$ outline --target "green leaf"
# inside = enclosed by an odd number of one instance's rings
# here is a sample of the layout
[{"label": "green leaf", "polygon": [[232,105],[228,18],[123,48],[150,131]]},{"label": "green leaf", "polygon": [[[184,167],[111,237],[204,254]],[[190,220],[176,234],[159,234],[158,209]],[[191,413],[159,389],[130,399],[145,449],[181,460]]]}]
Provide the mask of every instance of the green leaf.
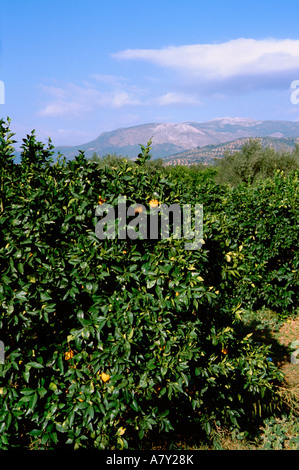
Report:
[{"label": "green leaf", "polygon": [[45,292],[41,292],[41,300],[42,302],[47,301],[52,299],[52,298],[49,294],[48,292],[44,291]]},{"label": "green leaf", "polygon": [[52,391],[56,391],[58,387],[57,386],[54,382],[51,382],[49,385],[49,389]]},{"label": "green leaf", "polygon": [[19,401],[20,403],[29,402],[31,401],[32,397],[31,395],[28,395],[21,397]]},{"label": "green leaf", "polygon": [[33,393],[35,394],[31,395],[30,406],[30,410],[33,410],[34,409],[38,399],[38,395],[37,393]]},{"label": "green leaf", "polygon": [[147,280],[147,288],[150,289],[155,285],[157,281],[156,279],[151,279],[153,280]]},{"label": "green leaf", "polygon": [[137,412],[139,411],[139,407],[135,399],[134,398],[130,405],[133,410]]},{"label": "green leaf", "polygon": [[24,272],[24,265],[22,263],[18,263],[17,268],[21,275],[22,274],[23,276]]},{"label": "green leaf", "polygon": [[34,393],[34,390],[30,388],[24,388],[26,389],[22,389],[20,392],[24,395],[30,395]]},{"label": "green leaf", "polygon": [[24,300],[27,300],[27,297],[26,299],[27,292],[26,292],[22,290],[18,292],[15,295],[16,298]]},{"label": "green leaf", "polygon": [[87,409],[86,411],[86,415],[88,415],[88,421],[92,420],[94,417],[94,407],[90,405]]},{"label": "green leaf", "polygon": [[29,368],[33,367],[31,368],[41,369],[45,367],[41,364],[37,362],[30,362],[26,364],[27,369],[28,368]]},{"label": "green leaf", "polygon": [[58,356],[57,363],[58,367],[61,373],[64,374],[64,369],[63,358],[61,354]]},{"label": "green leaf", "polygon": [[30,435],[34,437],[36,437],[40,435],[42,431],[38,429],[34,429],[30,431],[29,434]]},{"label": "green leaf", "polygon": [[23,376],[26,383],[29,383],[30,373],[30,371],[27,367],[23,373]]}]

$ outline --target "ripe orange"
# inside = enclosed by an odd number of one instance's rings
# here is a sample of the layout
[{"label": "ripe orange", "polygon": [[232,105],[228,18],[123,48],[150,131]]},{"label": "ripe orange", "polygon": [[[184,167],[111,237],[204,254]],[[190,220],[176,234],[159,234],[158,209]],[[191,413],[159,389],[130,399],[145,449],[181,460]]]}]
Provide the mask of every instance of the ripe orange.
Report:
[{"label": "ripe orange", "polygon": [[104,199],[100,196],[99,195],[98,204],[100,205],[104,203],[105,201],[106,203],[106,199]]},{"label": "ripe orange", "polygon": [[154,208],[158,206],[159,205],[159,201],[157,199],[153,199],[149,201],[149,204],[151,208]]},{"label": "ripe orange", "polygon": [[65,360],[69,360],[73,357],[74,353],[73,350],[68,350],[70,351],[65,352]]},{"label": "ripe orange", "polygon": [[107,373],[106,375],[103,371],[100,376],[103,382],[105,382],[109,381],[110,377]]}]

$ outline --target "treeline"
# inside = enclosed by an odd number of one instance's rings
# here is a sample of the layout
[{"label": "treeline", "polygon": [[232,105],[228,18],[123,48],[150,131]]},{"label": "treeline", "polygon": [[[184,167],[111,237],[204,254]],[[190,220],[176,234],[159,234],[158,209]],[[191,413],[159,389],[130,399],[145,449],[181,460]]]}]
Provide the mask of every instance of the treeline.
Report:
[{"label": "treeline", "polygon": [[296,145],[294,152],[278,151],[269,147],[264,148],[258,140],[251,140],[242,147],[241,151],[231,154],[227,152],[223,159],[217,161],[217,174],[216,181],[220,183],[228,183],[235,186],[241,183],[249,183],[253,184],[262,179],[268,178],[272,178],[278,170],[288,173],[293,171],[299,168],[299,145]]},{"label": "treeline", "polygon": [[[149,173],[164,170],[166,174],[170,174],[180,181],[187,181],[190,185],[195,186],[208,179],[214,179],[216,183],[221,184],[229,183],[232,187],[242,183],[249,184],[254,184],[266,178],[272,178],[278,170],[287,174],[299,168],[299,145],[297,144],[293,152],[283,151],[279,151],[270,147],[263,147],[261,143],[256,139],[252,139],[242,147],[240,151],[232,153],[226,151],[224,157],[220,159],[215,159],[215,165],[194,164],[189,166],[178,165],[172,166],[173,165],[165,166],[162,159],[149,160],[146,164],[146,168]],[[98,168],[101,169],[106,166],[113,167],[117,167],[127,160],[129,166],[134,164],[133,160],[128,160],[124,157],[113,154],[100,157],[95,152],[91,160],[98,162]]]}]

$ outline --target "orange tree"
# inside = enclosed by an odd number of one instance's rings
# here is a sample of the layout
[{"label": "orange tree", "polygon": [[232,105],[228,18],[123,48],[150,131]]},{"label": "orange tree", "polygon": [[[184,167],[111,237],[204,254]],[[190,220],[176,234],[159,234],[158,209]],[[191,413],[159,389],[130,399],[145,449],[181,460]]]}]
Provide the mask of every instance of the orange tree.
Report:
[{"label": "orange tree", "polygon": [[242,275],[235,284],[235,295],[246,305],[253,309],[258,309],[265,306],[285,316],[295,312],[298,308],[299,292],[299,254],[298,250],[299,210],[299,172],[297,170],[287,174],[281,171],[277,171],[273,178],[266,179],[253,186],[241,185],[231,190],[226,207],[226,212],[229,216],[229,235],[232,242],[231,247],[226,254],[228,271],[238,264],[242,269]]},{"label": "orange tree", "polygon": [[233,249],[227,237],[227,221],[205,206],[204,232],[205,244],[198,251],[185,251],[185,239],[136,240],[98,239],[95,234],[95,207],[104,201],[115,207],[119,196],[126,196],[128,203],[139,203],[149,208],[149,200],[155,199],[166,204],[179,203],[194,203],[194,194],[161,171],[149,174],[145,169],[150,147],[142,148],[134,166],[124,160],[115,168],[107,166],[98,170],[96,161],[87,161],[82,152],[71,161],[60,158],[54,163],[52,142],[46,146],[37,141],[34,132],[23,140],[20,164],[13,164],[13,140],[7,123],[1,121],[0,159],[1,165],[0,272],[0,315],[1,339],[5,345],[5,363],[0,365],[0,448],[56,449],[65,447],[110,449],[142,447],[150,432],[170,432],[186,420],[209,433],[215,425],[246,426],[247,420],[251,420],[258,402],[262,410],[275,396],[276,385],[282,378],[274,362],[268,361],[268,346],[257,344],[240,326],[240,312],[233,295],[234,275],[227,276],[225,253]]},{"label": "orange tree", "polygon": [[[298,184],[299,172],[293,169],[287,173],[277,169],[272,178],[264,178],[255,183],[241,183],[233,187],[226,183],[220,184],[213,179],[206,179],[192,189],[193,198],[202,202],[205,209],[205,229],[211,227],[212,232],[218,227],[214,235],[208,238],[205,248],[210,251],[210,261],[215,267],[210,273],[213,277],[209,280],[223,292],[224,286],[230,302],[232,298],[242,303],[243,307],[256,310],[262,307],[270,308],[283,316],[295,313],[298,308],[299,260],[298,242],[299,198]],[[229,278],[235,280],[228,285],[225,281]],[[219,237],[216,233],[220,233],[222,244],[218,242]],[[175,173],[176,180],[180,185],[180,180]],[[190,198],[190,194],[185,197]]]}]

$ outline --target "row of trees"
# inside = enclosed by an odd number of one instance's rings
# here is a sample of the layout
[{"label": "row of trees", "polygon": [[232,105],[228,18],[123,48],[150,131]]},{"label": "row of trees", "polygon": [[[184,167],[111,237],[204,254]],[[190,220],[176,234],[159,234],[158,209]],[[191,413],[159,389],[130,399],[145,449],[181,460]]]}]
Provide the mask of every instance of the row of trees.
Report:
[{"label": "row of trees", "polygon": [[[234,187],[241,183],[250,184],[254,184],[261,180],[274,177],[275,173],[280,170],[287,174],[299,168],[299,145],[297,144],[292,152],[276,150],[270,147],[264,147],[258,139],[251,139],[248,143],[244,144],[241,150],[233,153],[226,151],[223,158],[215,160],[215,164],[207,166],[203,164],[196,164],[189,166],[168,166],[164,168],[168,174],[175,175],[176,179],[187,181],[194,186],[199,185],[205,178],[214,178],[217,183],[222,184],[228,183]],[[116,167],[124,161],[128,160],[124,157],[115,155],[106,155],[101,158],[95,152],[91,159],[98,164],[98,168],[103,168],[108,165]],[[148,171],[152,173],[160,170],[164,167],[162,158],[154,160],[149,160],[146,166]],[[126,163],[133,165],[133,160]]]}]

